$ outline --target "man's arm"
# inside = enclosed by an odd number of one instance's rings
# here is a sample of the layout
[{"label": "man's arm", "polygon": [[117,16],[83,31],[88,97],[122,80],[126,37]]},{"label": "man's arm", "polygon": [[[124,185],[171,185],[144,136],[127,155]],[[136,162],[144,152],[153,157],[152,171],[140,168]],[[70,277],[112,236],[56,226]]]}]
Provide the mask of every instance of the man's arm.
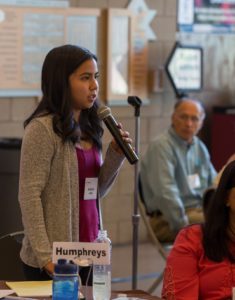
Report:
[{"label": "man's arm", "polygon": [[[141,177],[145,176],[146,177],[144,181],[147,182],[149,188],[151,192],[149,193],[152,195],[151,199],[145,199],[146,202],[150,201],[154,201],[158,209],[162,212],[166,219],[169,223],[171,229],[176,232],[184,226],[188,224],[188,219],[186,215],[183,203],[180,197],[180,192],[177,185],[177,178],[175,178],[175,170],[177,162],[174,152],[169,145],[158,143],[151,145],[146,155],[147,155],[144,166],[144,168],[141,172]],[[143,185],[143,193],[145,189]]]}]

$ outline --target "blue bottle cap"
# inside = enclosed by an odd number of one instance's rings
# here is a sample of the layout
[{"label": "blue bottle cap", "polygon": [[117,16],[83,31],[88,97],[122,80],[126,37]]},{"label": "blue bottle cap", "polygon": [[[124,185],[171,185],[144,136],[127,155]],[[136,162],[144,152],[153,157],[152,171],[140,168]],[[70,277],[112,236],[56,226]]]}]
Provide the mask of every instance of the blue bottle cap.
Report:
[{"label": "blue bottle cap", "polygon": [[57,274],[73,275],[77,275],[78,273],[78,266],[75,264],[70,263],[70,262],[65,259],[59,259],[57,263],[55,266],[54,273]]}]

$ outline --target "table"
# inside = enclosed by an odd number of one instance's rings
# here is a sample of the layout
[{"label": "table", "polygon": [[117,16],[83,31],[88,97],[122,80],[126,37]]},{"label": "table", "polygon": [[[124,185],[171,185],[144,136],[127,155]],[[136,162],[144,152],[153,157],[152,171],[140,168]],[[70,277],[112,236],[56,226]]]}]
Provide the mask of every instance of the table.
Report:
[{"label": "table", "polygon": [[[137,297],[142,299],[151,300],[160,300],[162,299],[156,296],[152,296],[146,292],[145,292],[141,290],[129,290],[127,291],[112,291],[112,299],[116,298],[118,295],[119,294],[125,294],[129,297]],[[91,300],[93,299],[92,294],[92,289],[93,288],[89,287],[87,289],[87,299],[85,300]],[[0,289],[8,289],[4,281],[0,281]],[[44,298],[38,298],[36,299],[47,300],[51,300],[51,297],[47,298],[43,297]]]},{"label": "table", "polygon": [[148,300],[160,300],[162,299],[156,296],[152,296],[146,292],[145,292],[141,290],[129,290],[127,291],[112,291],[112,299],[114,299],[119,294],[125,294],[129,297],[135,297]]}]

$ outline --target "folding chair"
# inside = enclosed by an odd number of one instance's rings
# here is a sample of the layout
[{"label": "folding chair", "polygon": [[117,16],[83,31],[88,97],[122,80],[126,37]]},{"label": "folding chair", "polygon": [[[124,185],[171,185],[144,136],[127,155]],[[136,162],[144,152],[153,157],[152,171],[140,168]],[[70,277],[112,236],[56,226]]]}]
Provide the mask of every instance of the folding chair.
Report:
[{"label": "folding chair", "polygon": [[[163,259],[166,261],[167,257],[167,255],[172,245],[168,244],[165,246],[159,241],[154,232],[149,221],[149,218],[150,214],[147,209],[143,194],[140,176],[139,177],[139,199],[138,203],[140,211],[141,216],[145,225],[152,242]],[[162,271],[158,277],[153,283],[148,290],[150,294],[156,289],[163,279],[164,271]]]},{"label": "folding chair", "polygon": [[7,234],[1,237],[0,238],[0,280],[5,280],[3,281],[10,280],[25,280],[23,272],[22,262],[21,262],[19,254],[21,247],[22,240],[24,235],[23,231],[19,231],[13,233]]}]

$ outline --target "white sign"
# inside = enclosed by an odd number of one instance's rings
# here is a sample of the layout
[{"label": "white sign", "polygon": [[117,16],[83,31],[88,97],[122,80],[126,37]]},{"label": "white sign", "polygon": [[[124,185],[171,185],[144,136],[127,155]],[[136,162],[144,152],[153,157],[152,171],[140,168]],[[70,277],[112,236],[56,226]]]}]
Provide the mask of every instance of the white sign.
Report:
[{"label": "white sign", "polygon": [[196,90],[201,88],[201,53],[199,49],[188,48],[176,48],[171,60],[169,63],[169,71],[171,75],[177,89],[186,89],[184,90],[194,89]]},{"label": "white sign", "polygon": [[98,179],[99,178],[86,178],[85,181],[84,198],[84,200],[93,200],[97,198]]},{"label": "white sign", "polygon": [[189,25],[193,24],[194,20],[194,1],[192,0],[179,0],[178,5],[178,24],[185,24]]},{"label": "white sign", "polygon": [[69,2],[68,0],[64,1],[59,1],[53,0],[47,1],[49,0],[33,0],[35,1],[29,0],[0,0],[0,5],[18,6],[43,7],[69,7]]},{"label": "white sign", "polygon": [[201,186],[199,174],[195,173],[197,174],[188,175],[188,183],[191,189],[193,189],[200,188]]},{"label": "white sign", "polygon": [[107,243],[90,243],[70,242],[54,242],[53,245],[53,263],[57,263],[58,259],[64,259],[76,261],[77,260],[87,260],[92,261],[93,264],[104,265],[110,264],[110,245]]}]

